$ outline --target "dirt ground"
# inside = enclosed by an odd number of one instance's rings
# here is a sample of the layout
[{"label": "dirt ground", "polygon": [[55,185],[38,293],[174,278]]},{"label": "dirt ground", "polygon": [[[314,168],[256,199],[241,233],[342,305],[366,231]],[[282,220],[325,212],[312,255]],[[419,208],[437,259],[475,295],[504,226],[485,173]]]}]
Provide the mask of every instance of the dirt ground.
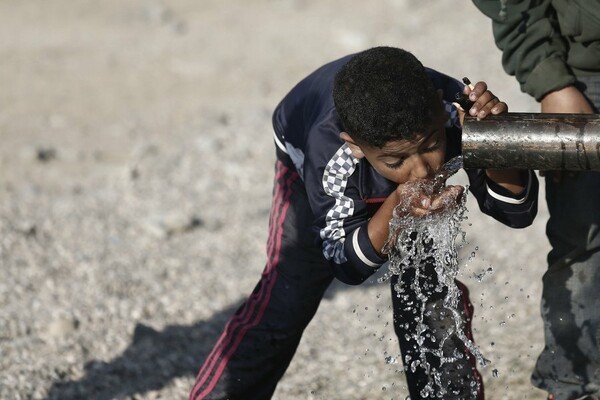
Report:
[{"label": "dirt ground", "polygon": [[[537,111],[537,106],[500,67],[500,53],[492,42],[490,22],[469,2],[394,0],[363,2],[296,0],[130,0],[2,0],[0,10],[0,399],[184,399],[198,370],[227,319],[253,287],[263,267],[274,158],[270,119],[271,110],[296,82],[321,64],[346,54],[377,45],[392,45],[410,50],[427,65],[453,76],[487,81],[491,89],[515,111]],[[475,340],[492,364],[482,370],[488,399],[545,399],[544,393],[531,387],[528,377],[543,342],[538,306],[548,244],[543,232],[548,213],[542,200],[536,223],[525,230],[510,230],[479,213],[471,197],[466,244],[461,251],[462,279],[469,287],[476,307]],[[297,354],[277,390],[275,399],[405,399],[407,392],[399,364],[385,362],[400,353],[391,327],[390,287],[376,278],[358,288],[334,284],[306,332]]]}]

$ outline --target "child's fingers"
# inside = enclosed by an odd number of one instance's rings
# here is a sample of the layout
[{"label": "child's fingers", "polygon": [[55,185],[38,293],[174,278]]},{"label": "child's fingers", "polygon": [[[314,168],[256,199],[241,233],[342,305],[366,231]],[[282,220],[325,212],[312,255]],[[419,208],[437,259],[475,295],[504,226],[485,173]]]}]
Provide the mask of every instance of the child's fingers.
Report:
[{"label": "child's fingers", "polygon": [[410,199],[410,208],[409,212],[412,216],[419,217],[423,217],[430,213],[430,209],[432,200],[431,200],[430,196],[421,193],[413,196]]},{"label": "child's fingers", "polygon": [[479,109],[476,115],[478,119],[484,119],[487,115],[492,114],[496,115],[499,114],[504,113],[508,111],[508,107],[506,103],[502,102],[496,97],[492,93],[493,98],[485,104]]},{"label": "child's fingers", "polygon": [[429,197],[420,191],[421,182],[407,182],[407,183],[399,185],[397,189],[402,200],[398,206],[397,211],[402,215],[410,214],[416,216],[421,216],[425,214],[430,206],[431,201]]},{"label": "child's fingers", "polygon": [[488,93],[490,94],[490,99],[486,102],[482,101],[482,105],[480,106],[476,104],[473,108],[477,107],[476,112],[471,114],[480,119],[485,118],[491,111],[494,107],[500,103],[499,99],[492,94],[491,92],[486,92],[482,98],[484,97]]},{"label": "child's fingers", "polygon": [[415,217],[422,217],[430,213],[430,204],[429,204],[425,207],[420,204],[411,204],[411,205],[403,208],[402,211],[402,215],[409,215],[409,214]]},{"label": "child's fingers", "polygon": [[464,93],[469,95],[469,100],[473,101],[477,101],[481,95],[485,93],[486,92],[488,88],[486,83],[482,81],[478,81],[475,85],[468,85],[465,87],[470,89],[468,93]]},{"label": "child's fingers", "polygon": [[411,215],[418,218],[434,213],[440,212],[447,208],[455,206],[463,193],[465,187],[458,185],[451,185],[444,188],[441,193],[434,195],[429,194],[422,191],[422,185],[427,183],[427,181],[414,181],[399,185],[400,192],[403,199],[397,212],[399,212],[403,215]]},{"label": "child's fingers", "polygon": [[[495,106],[501,102],[499,100],[491,91],[487,90],[480,95],[469,111],[470,116],[477,116],[478,118],[482,118],[489,114],[494,106]],[[498,107],[503,108],[503,105]]]},{"label": "child's fingers", "polygon": [[[483,81],[478,81],[475,85],[471,84],[465,86],[463,93],[469,95],[469,100],[473,102],[472,106],[467,112],[472,116],[476,116],[479,118],[485,117],[490,111],[490,110],[495,104],[491,105],[490,109],[483,109],[489,102],[493,100],[495,96],[489,91],[487,84]],[[481,117],[477,114],[481,112]]]},{"label": "child's fingers", "polygon": [[429,196],[423,195],[419,195],[412,198],[410,214],[414,216],[421,217],[427,214],[429,209],[431,205],[431,200]]},{"label": "child's fingers", "polygon": [[444,209],[457,203],[464,191],[464,187],[457,185],[447,186],[441,194],[432,201],[431,205],[430,210],[435,211]]},{"label": "child's fingers", "polygon": [[499,101],[498,103],[491,108],[491,113],[495,115],[500,114],[507,112],[508,112],[508,106],[505,102]]},{"label": "child's fingers", "polygon": [[[495,97],[492,92],[491,92],[487,90],[486,91],[480,94],[469,111],[470,115],[475,116],[476,116],[479,111],[489,102],[493,100]],[[471,92],[470,99],[472,98],[472,94]]]},{"label": "child's fingers", "polygon": [[425,209],[417,208],[413,208],[415,209],[411,210],[411,215],[415,217],[424,217],[430,213],[430,211]]}]

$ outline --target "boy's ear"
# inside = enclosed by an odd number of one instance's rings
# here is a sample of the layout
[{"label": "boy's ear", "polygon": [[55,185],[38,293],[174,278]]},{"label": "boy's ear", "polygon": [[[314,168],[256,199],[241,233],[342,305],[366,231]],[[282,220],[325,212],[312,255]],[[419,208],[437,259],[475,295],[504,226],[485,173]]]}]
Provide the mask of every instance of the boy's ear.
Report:
[{"label": "boy's ear", "polygon": [[355,143],[348,133],[344,132],[340,132],[340,138],[344,140],[348,145],[351,151],[353,156],[358,159],[364,158],[364,154],[362,150],[359,145]]}]

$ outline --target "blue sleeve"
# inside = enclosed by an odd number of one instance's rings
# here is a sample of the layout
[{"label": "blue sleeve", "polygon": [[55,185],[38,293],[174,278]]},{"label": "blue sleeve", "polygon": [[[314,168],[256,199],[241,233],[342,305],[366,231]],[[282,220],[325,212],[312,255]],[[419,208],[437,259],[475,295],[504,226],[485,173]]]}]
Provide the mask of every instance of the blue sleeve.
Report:
[{"label": "blue sleeve", "polygon": [[309,137],[317,137],[321,139],[314,142],[308,141],[306,145],[303,170],[308,199],[315,218],[313,225],[316,232],[318,244],[322,249],[323,255],[331,264],[335,277],[347,284],[360,284],[375,272],[386,260],[379,256],[369,240],[367,227],[370,216],[367,205],[361,197],[358,185],[358,176],[359,160],[353,157],[349,148],[337,135],[333,136],[327,127],[321,125],[312,129],[323,130],[319,133],[315,132]]}]

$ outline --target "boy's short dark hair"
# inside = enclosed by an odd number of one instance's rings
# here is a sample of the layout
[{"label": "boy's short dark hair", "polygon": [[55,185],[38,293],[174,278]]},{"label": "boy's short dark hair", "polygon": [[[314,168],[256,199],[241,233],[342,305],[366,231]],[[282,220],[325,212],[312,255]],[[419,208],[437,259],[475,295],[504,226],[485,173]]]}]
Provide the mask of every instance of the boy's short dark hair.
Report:
[{"label": "boy's short dark hair", "polygon": [[415,133],[422,132],[432,122],[432,118],[439,105],[439,100],[434,87],[421,62],[409,52],[398,48],[388,47],[376,47],[357,54],[337,72],[334,83],[333,96],[335,105],[344,129],[356,142],[380,148],[390,141],[404,139],[414,139]]}]

